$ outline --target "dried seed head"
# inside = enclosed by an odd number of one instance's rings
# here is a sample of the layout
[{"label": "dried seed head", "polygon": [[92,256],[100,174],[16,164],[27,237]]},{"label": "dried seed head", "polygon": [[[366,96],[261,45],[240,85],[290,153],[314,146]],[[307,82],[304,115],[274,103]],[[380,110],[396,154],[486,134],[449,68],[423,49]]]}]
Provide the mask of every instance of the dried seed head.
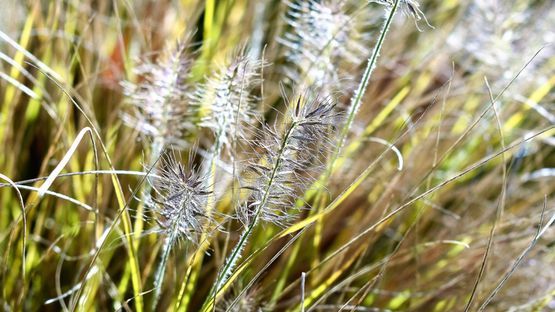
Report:
[{"label": "dried seed head", "polygon": [[207,178],[199,174],[197,170],[193,169],[190,164],[188,168],[178,161],[174,155],[168,153],[163,156],[161,168],[157,173],[160,176],[151,183],[156,195],[154,200],[146,205],[154,212],[156,220],[162,231],[167,234],[176,233],[178,237],[181,237],[193,242],[198,242],[198,237],[203,233],[207,233],[217,227],[217,223],[205,210],[207,197],[211,195],[209,188],[206,184]]},{"label": "dried seed head", "polygon": [[328,99],[324,100],[308,95],[299,96],[299,98],[288,106],[287,119],[281,132],[276,126],[264,125],[263,134],[254,144],[261,158],[249,164],[249,169],[254,175],[254,187],[246,187],[252,191],[250,201],[240,211],[241,220],[246,224],[250,224],[254,217],[283,227],[291,219],[293,210],[295,206],[294,201],[298,192],[303,190],[314,181],[317,172],[322,166],[322,161],[326,152],[332,144],[332,137],[339,114],[334,111],[335,104]]},{"label": "dried seed head", "polygon": [[263,61],[251,59],[243,53],[240,53],[227,67],[223,67],[214,73],[212,77],[208,77],[206,82],[200,85],[192,96],[192,105],[202,112],[202,107],[208,107],[211,111],[203,117],[200,123],[201,126],[211,129],[216,137],[216,147],[221,148],[229,145],[232,139],[235,135],[243,137],[242,125],[251,123],[254,115],[254,108],[256,97],[251,94],[253,89],[259,86],[261,80],[260,75],[260,71],[263,65]]},{"label": "dried seed head", "polygon": [[369,53],[368,47],[369,35],[362,31],[365,23],[346,13],[344,1],[340,0],[308,1],[292,1],[286,1],[289,8],[285,19],[291,30],[277,40],[287,48],[285,56],[290,66],[285,69],[285,74],[293,85],[310,86],[326,97],[345,90],[344,81],[348,81],[351,77],[345,70],[341,70],[341,65],[359,65]]},{"label": "dried seed head", "polygon": [[186,44],[178,43],[174,51],[168,53],[156,62],[150,62],[146,61],[134,70],[141,81],[136,83],[126,81],[122,83],[123,90],[131,105],[133,112],[123,114],[123,121],[128,125],[154,140],[159,140],[167,144],[184,145],[183,136],[187,129],[190,129],[193,125],[190,121],[186,101],[187,88],[186,81],[189,75],[191,63],[188,58]]},{"label": "dried seed head", "polygon": [[[512,1],[472,1],[461,20],[460,27],[456,28],[449,37],[447,42],[453,51],[459,56],[460,64],[466,70],[470,72],[479,72],[481,76],[486,75],[495,84],[504,85],[515,76],[525,63],[538,49],[545,46],[544,50],[539,54],[520,76],[519,82],[541,85],[550,78],[553,66],[543,66],[552,59],[555,51],[555,32],[552,21],[555,20],[555,12],[553,3],[519,6]],[[509,93],[520,91],[514,86],[508,89]]]}]

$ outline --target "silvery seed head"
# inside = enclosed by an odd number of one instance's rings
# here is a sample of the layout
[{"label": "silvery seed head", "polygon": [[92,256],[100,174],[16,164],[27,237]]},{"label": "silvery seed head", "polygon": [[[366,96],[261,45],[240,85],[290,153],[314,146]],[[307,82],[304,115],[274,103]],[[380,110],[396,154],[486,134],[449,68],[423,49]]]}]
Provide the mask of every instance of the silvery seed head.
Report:
[{"label": "silvery seed head", "polygon": [[145,61],[134,70],[140,81],[135,83],[127,81],[122,83],[124,93],[132,107],[132,112],[123,114],[123,121],[127,124],[153,140],[158,140],[167,144],[184,145],[183,136],[186,130],[192,127],[188,113],[186,97],[188,90],[186,83],[189,73],[191,63],[188,58],[187,47],[184,43],[178,43],[175,49],[154,62]]},{"label": "silvery seed head", "polygon": [[[555,3],[539,3],[535,5],[526,4],[518,5],[513,1],[491,1],[471,1],[464,13],[461,20],[460,26],[455,29],[448,38],[449,47],[459,56],[460,64],[464,69],[470,72],[479,72],[480,76],[487,75],[489,80],[504,85],[514,77],[532,55],[542,47],[546,47],[541,52],[520,76],[519,83],[542,85],[550,76],[550,66],[543,66],[552,59],[555,49],[555,29],[552,22],[555,18]],[[514,86],[508,89],[509,93],[518,92],[518,87]],[[541,68],[545,68],[546,72],[537,72]]]},{"label": "silvery seed head", "polygon": [[292,83],[298,86],[310,86],[326,97],[339,92],[343,92],[345,87],[342,83],[352,78],[346,71],[341,69],[342,65],[358,65],[369,55],[368,47],[369,35],[363,31],[365,22],[346,12],[344,0],[331,0],[317,1],[313,0],[303,1],[286,1],[288,9],[285,19],[291,30],[276,40],[286,47],[285,57],[290,67],[285,67],[285,74]]},{"label": "silvery seed head", "polygon": [[252,95],[253,89],[259,86],[261,81],[260,75],[260,71],[263,65],[262,61],[249,58],[246,54],[240,53],[227,66],[223,66],[214,72],[212,76],[208,77],[206,82],[199,85],[192,95],[192,103],[198,111],[205,107],[209,109],[209,113],[205,114],[201,119],[200,126],[208,128],[212,130],[215,136],[217,148],[221,148],[230,145],[231,140],[236,136],[243,137],[242,125],[251,123],[254,115],[254,109],[256,97]]},{"label": "silvery seed head", "polygon": [[261,157],[255,161],[249,163],[249,168],[255,177],[251,187],[245,187],[251,191],[251,197],[248,203],[240,208],[240,215],[243,223],[248,224],[255,218],[281,226],[285,225],[292,218],[295,205],[294,201],[300,191],[304,191],[313,182],[325,156],[333,141],[334,127],[338,121],[338,114],[335,110],[335,104],[329,99],[322,99],[308,95],[302,95],[294,102],[289,104],[285,122],[282,127],[268,125],[264,125],[262,134],[254,143],[255,148]]},{"label": "silvery seed head", "polygon": [[190,165],[186,166],[179,162],[174,155],[168,153],[163,156],[163,160],[157,178],[153,179],[152,186],[156,194],[155,198],[146,205],[154,212],[156,221],[160,227],[162,232],[167,234],[176,233],[178,238],[181,237],[193,242],[198,242],[198,238],[202,233],[206,233],[217,227],[216,222],[205,210],[207,198],[211,195],[208,184],[206,186],[207,177],[202,175]]}]

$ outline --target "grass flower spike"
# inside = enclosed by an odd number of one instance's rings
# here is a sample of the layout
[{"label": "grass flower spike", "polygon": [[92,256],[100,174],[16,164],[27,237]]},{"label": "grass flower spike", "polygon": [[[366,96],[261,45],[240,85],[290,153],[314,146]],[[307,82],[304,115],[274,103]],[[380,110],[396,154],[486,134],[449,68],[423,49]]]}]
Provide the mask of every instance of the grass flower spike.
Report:
[{"label": "grass flower spike", "polygon": [[183,43],[178,43],[174,51],[168,53],[156,62],[145,62],[136,68],[135,73],[142,80],[136,84],[128,81],[122,83],[124,92],[133,108],[133,113],[127,113],[123,115],[123,121],[143,134],[154,142],[158,143],[160,151],[167,144],[182,146],[185,144],[183,137],[187,130],[193,127],[191,120],[187,103],[188,88],[186,81],[189,76],[189,71],[191,64],[187,52],[187,45]]},{"label": "grass flower spike", "polygon": [[[419,31],[423,31],[422,30],[417,22],[422,21],[429,27],[433,29],[434,28],[429,22],[424,13],[420,8],[420,3],[416,0],[401,0],[399,2],[400,8],[405,15],[411,17],[414,21],[416,27]],[[395,2],[394,0],[371,0],[368,2],[374,2],[383,5],[390,8],[394,6]]]},{"label": "grass flower spike", "polygon": [[256,182],[249,188],[252,192],[252,199],[245,208],[243,223],[249,225],[261,221],[272,223],[284,227],[293,216],[294,201],[299,191],[303,191],[313,182],[318,170],[322,168],[322,160],[332,144],[330,137],[340,116],[335,110],[335,105],[329,98],[324,99],[299,96],[296,102],[289,105],[287,115],[287,120],[282,130],[275,126],[264,125],[262,137],[255,141],[255,149],[262,155],[261,159],[249,164],[249,169],[255,174]]},{"label": "grass flower spike", "polygon": [[360,64],[368,53],[367,45],[369,36],[361,30],[365,24],[345,11],[345,1],[340,0],[308,1],[292,1],[287,1],[288,11],[285,19],[291,30],[277,41],[286,47],[285,58],[290,65],[285,68],[285,74],[289,79],[291,84],[310,87],[318,90],[322,96],[330,96],[339,91],[344,92],[344,82],[352,78],[345,70],[341,70],[341,65],[348,64]]},{"label": "grass flower spike", "polygon": [[159,177],[157,177],[152,185],[156,195],[151,204],[149,205],[155,214],[157,222],[165,236],[177,239],[182,238],[198,244],[198,237],[214,224],[214,220],[206,215],[204,208],[208,197],[211,193],[209,187],[206,183],[207,177],[203,176],[196,170],[189,166],[185,166],[168,153],[164,157],[164,162],[161,169],[158,172]]},{"label": "grass flower spike", "polygon": [[314,97],[306,94],[300,95],[294,103],[288,103],[287,119],[282,127],[264,125],[262,137],[255,141],[254,146],[262,156],[255,162],[251,162],[249,167],[251,171],[255,173],[255,183],[245,188],[252,192],[248,204],[240,206],[240,215],[245,229],[226,262],[213,291],[217,294],[232,273],[237,262],[241,257],[242,253],[255,226],[261,221],[283,226],[292,218],[294,206],[292,201],[299,191],[305,191],[304,186],[309,185],[315,175],[310,172],[318,166],[318,158],[333,140],[327,138],[337,121],[338,115],[334,109],[335,105],[331,100]]},{"label": "grass flower spike", "polygon": [[[135,72],[140,81],[136,83],[126,81],[122,83],[124,93],[132,107],[132,113],[127,112],[123,114],[122,118],[125,123],[139,131],[146,138],[150,146],[146,153],[147,170],[155,174],[157,173],[156,163],[167,145],[178,146],[182,148],[188,145],[184,139],[185,132],[193,127],[191,120],[187,103],[188,88],[186,82],[188,78],[191,64],[188,53],[187,39],[182,42],[177,43],[173,51],[169,51],[154,62],[145,62],[135,68]],[[147,204],[152,202],[151,194],[153,181],[149,178],[143,190],[142,201]],[[139,206],[137,210],[137,217],[140,221],[135,224],[134,230],[139,234],[143,228],[142,222],[144,206]]]},{"label": "grass flower spike", "polygon": [[[524,11],[524,7],[517,7],[510,1],[482,1],[474,3],[468,3],[461,22],[465,27],[458,28],[449,35],[447,42],[451,50],[459,54],[464,61],[461,65],[470,72],[479,72],[480,76],[485,74],[491,79],[496,78],[500,85],[506,84],[520,68],[524,56],[529,57],[541,47],[546,47],[523,74],[523,79],[539,84],[544,83],[543,74],[547,77],[551,74],[552,70],[548,70],[544,73],[538,72],[537,68],[542,68],[542,65],[552,62],[552,58],[555,52],[555,33],[552,21],[555,19],[555,10],[554,3],[543,3],[539,2]],[[509,92],[516,92],[513,87]],[[538,21],[530,24],[531,20]]]},{"label": "grass flower spike", "polygon": [[260,71],[263,65],[263,61],[250,59],[246,54],[240,53],[227,67],[223,67],[216,71],[213,75],[208,77],[206,82],[200,85],[193,94],[191,103],[198,110],[202,110],[203,106],[208,106],[210,111],[203,116],[199,125],[212,130],[215,137],[214,151],[219,154],[220,149],[227,147],[229,148],[231,140],[237,136],[243,137],[242,125],[251,123],[253,120],[256,97],[251,94],[253,89],[259,86],[261,80],[260,75]]},{"label": "grass flower spike", "polygon": [[159,232],[164,235],[164,240],[162,252],[156,273],[154,283],[155,289],[152,307],[155,308],[160,295],[166,266],[170,253],[174,245],[183,239],[195,244],[199,243],[199,238],[206,235],[218,227],[216,222],[206,210],[206,204],[211,193],[209,187],[206,183],[207,178],[193,168],[190,160],[188,168],[176,160],[175,156],[168,153],[163,158],[162,168],[158,173],[159,177],[155,179],[152,186],[156,195],[147,206],[153,211],[155,219],[160,228]]}]

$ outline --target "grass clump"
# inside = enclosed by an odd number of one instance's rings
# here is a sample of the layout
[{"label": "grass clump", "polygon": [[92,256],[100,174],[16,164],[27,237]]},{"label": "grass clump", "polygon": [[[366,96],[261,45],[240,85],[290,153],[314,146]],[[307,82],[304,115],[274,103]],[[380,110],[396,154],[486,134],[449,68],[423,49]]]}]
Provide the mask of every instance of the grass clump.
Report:
[{"label": "grass clump", "polygon": [[554,236],[554,139],[555,135],[553,37],[554,5],[549,1],[516,0],[511,2],[382,0],[378,1],[331,0],[141,1],[128,2],[83,0],[62,2],[10,1],[0,13],[0,135],[4,149],[0,156],[0,306],[7,311],[116,311],[539,311],[552,309],[555,301]]}]

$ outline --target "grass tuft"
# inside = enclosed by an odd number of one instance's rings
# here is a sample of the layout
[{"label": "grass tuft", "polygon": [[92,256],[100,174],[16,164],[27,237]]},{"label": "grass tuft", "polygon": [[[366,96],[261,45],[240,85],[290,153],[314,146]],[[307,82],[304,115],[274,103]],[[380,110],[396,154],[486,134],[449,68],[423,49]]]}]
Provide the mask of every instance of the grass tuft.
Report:
[{"label": "grass tuft", "polygon": [[555,300],[554,237],[555,151],[555,89],[553,20],[555,4],[547,0],[483,1],[378,0],[138,1],[22,1],[8,1],[0,14],[0,160],[0,309],[10,311],[342,311],[540,311],[552,309]]}]

